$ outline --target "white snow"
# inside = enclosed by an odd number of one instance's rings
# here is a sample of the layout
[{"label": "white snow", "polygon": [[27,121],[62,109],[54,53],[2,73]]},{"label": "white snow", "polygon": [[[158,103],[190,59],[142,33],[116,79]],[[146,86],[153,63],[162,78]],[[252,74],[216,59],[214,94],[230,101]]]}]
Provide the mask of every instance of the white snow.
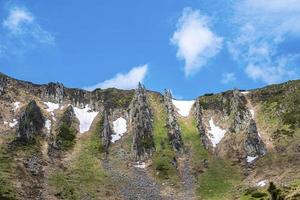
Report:
[{"label": "white snow", "polygon": [[13,119],[13,122],[9,123],[9,126],[12,128],[16,126],[18,122],[16,119]]},{"label": "white snow", "polygon": [[178,100],[172,99],[172,101],[173,105],[179,110],[177,110],[180,115],[184,117],[187,117],[188,116],[190,111],[192,107],[195,102],[194,100]]},{"label": "white snow", "polygon": [[255,114],[253,109],[248,110],[250,111],[252,118],[254,118],[254,114]]},{"label": "white snow", "polygon": [[265,180],[261,180],[263,181],[259,181],[256,185],[260,187],[264,187],[266,185],[267,181]]},{"label": "white snow", "polygon": [[137,168],[142,168],[142,169],[146,168],[146,166],[145,162],[135,162],[137,163],[133,166]]},{"label": "white snow", "polygon": [[51,121],[50,120],[46,120],[45,125],[46,129],[47,127],[48,133],[50,133],[51,127]]},{"label": "white snow", "polygon": [[243,94],[247,94],[251,92],[248,91],[247,91],[240,92]]},{"label": "white snow", "polygon": [[46,109],[48,113],[49,112],[52,114],[54,110],[58,109],[59,108],[59,104],[54,103],[50,102],[44,102],[44,104],[48,106],[48,109]]},{"label": "white snow", "polygon": [[210,133],[209,136],[208,136],[211,141],[213,145],[213,147],[217,147],[215,146],[221,141],[224,136],[226,132],[226,130],[224,130],[214,124],[212,117],[209,122],[210,126],[210,130],[207,132]]},{"label": "white snow", "polygon": [[247,162],[250,163],[254,161],[256,158],[257,160],[257,156],[252,157],[254,156],[247,156]]},{"label": "white snow", "polygon": [[73,107],[74,109],[75,114],[78,119],[80,123],[79,129],[80,127],[80,133],[83,133],[89,130],[92,123],[95,117],[97,116],[98,112],[92,111],[87,104],[85,107],[81,109],[82,108]]},{"label": "white snow", "polygon": [[121,117],[117,119],[118,120],[113,121],[113,128],[114,134],[112,134],[112,137],[111,142],[114,143],[122,137],[123,135],[127,130],[127,126],[126,122],[127,123],[125,119]]},{"label": "white snow", "polygon": [[5,126],[7,124],[9,123],[6,121],[4,121]]},{"label": "white snow", "polygon": [[14,105],[13,111],[16,111],[20,106],[20,102],[16,102],[12,105]]}]

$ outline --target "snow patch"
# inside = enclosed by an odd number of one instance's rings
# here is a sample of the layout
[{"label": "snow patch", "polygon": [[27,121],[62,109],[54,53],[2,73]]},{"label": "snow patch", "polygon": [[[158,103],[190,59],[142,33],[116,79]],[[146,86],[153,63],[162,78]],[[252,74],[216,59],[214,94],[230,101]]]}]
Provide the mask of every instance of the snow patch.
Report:
[{"label": "snow patch", "polygon": [[251,163],[252,162],[256,159],[257,159],[257,156],[252,157],[254,156],[247,156],[247,163]]},{"label": "snow patch", "polygon": [[137,168],[142,168],[142,169],[146,168],[146,166],[145,162],[135,162],[137,163],[133,166]]},{"label": "snow patch", "polygon": [[7,125],[9,123],[6,121],[4,121],[4,124]]},{"label": "snow patch", "polygon": [[123,135],[127,130],[127,126],[126,122],[127,123],[125,119],[121,117],[117,119],[118,120],[113,121],[113,128],[114,134],[112,134],[112,137],[111,142],[114,143],[122,137]]},{"label": "snow patch", "polygon": [[256,185],[259,187],[264,187],[266,185],[267,181],[265,180],[261,180],[263,181],[259,181]]},{"label": "snow patch", "polygon": [[14,106],[13,111],[16,111],[19,107],[20,109],[20,102],[16,102],[12,105]]},{"label": "snow patch", "polygon": [[252,118],[254,118],[254,114],[255,114],[253,109],[248,110],[250,111]]},{"label": "snow patch", "polygon": [[208,136],[211,141],[213,145],[213,147],[217,147],[215,146],[221,141],[224,136],[226,132],[226,130],[224,130],[214,124],[212,117],[209,122],[210,126],[210,130],[207,132],[210,133],[209,136]]},{"label": "snow patch", "polygon": [[51,127],[51,120],[46,120],[45,125],[45,126],[48,131],[48,133],[50,133]]},{"label": "snow patch", "polygon": [[249,94],[251,92],[247,91],[244,91],[240,93],[244,94]]},{"label": "snow patch", "polygon": [[78,119],[80,123],[79,130],[80,128],[80,133],[83,133],[89,130],[92,123],[95,117],[97,116],[98,112],[92,111],[90,107],[87,104],[85,107],[81,109],[82,108],[73,107],[74,109],[75,114]]},{"label": "snow patch", "polygon": [[13,119],[13,122],[9,123],[9,126],[12,128],[16,126],[18,122],[16,119]]},{"label": "snow patch", "polygon": [[46,109],[48,113],[49,112],[52,114],[54,110],[58,109],[59,108],[59,104],[54,103],[50,102],[44,102],[44,104],[48,106],[48,109]]},{"label": "snow patch", "polygon": [[187,117],[189,114],[192,107],[195,102],[194,100],[188,100],[190,101],[182,100],[178,100],[172,99],[172,101],[173,105],[179,110],[177,110],[180,115],[184,117]]}]

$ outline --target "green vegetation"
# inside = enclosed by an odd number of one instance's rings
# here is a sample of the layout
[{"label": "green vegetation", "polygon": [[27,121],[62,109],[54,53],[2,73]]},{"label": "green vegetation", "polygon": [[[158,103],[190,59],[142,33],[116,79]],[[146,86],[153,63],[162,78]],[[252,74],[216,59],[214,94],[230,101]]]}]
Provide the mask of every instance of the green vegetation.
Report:
[{"label": "green vegetation", "polygon": [[232,199],[230,195],[234,194],[235,186],[239,184],[241,180],[239,168],[234,166],[228,161],[224,160],[220,158],[216,158],[210,161],[209,166],[200,177],[199,180],[200,185],[197,191],[201,197],[201,199],[219,200],[222,199]]},{"label": "green vegetation", "polygon": [[208,153],[203,146],[201,142],[200,136],[197,128],[196,121],[193,117],[189,119],[179,119],[178,121],[182,131],[182,136],[185,147],[189,148],[191,150],[192,156],[191,163],[192,161],[192,166],[193,170],[196,175],[202,172],[203,165],[203,161],[209,157]]},{"label": "green vegetation", "polygon": [[86,138],[82,138],[81,144],[77,144],[79,149],[69,168],[65,171],[60,170],[52,174],[49,180],[50,184],[57,190],[56,196],[63,199],[83,199],[88,198],[97,199],[101,199],[106,198],[102,195],[105,195],[107,190],[107,185],[110,184],[110,181],[101,165],[102,150],[103,148],[99,136],[95,130]]},{"label": "green vegetation", "polygon": [[68,150],[73,147],[76,141],[75,138],[76,140],[75,130],[74,130],[66,124],[64,123],[60,126],[59,131],[57,137],[57,142],[58,140],[61,149],[64,150]]},{"label": "green vegetation", "polygon": [[13,176],[14,172],[13,159],[11,155],[7,152],[7,148],[4,143],[4,140],[2,143],[0,139],[0,199],[9,200],[16,199],[15,188],[14,184],[13,183]]},{"label": "green vegetation", "polygon": [[177,184],[179,179],[176,169],[172,164],[176,156],[175,152],[173,150],[168,137],[167,129],[165,125],[167,116],[164,106],[161,102],[162,101],[162,97],[156,94],[150,94],[150,102],[152,110],[154,117],[153,127],[154,131],[154,141],[156,150],[154,155],[152,159],[153,161],[153,166],[159,179],[164,180],[169,180],[172,184]]},{"label": "green vegetation", "polygon": [[273,133],[272,137],[275,139],[280,139],[278,138],[283,137],[282,139],[288,140],[292,137],[298,135],[299,137],[300,121],[300,81],[291,81],[284,84],[278,85],[274,85],[255,91],[253,99],[255,101],[262,101],[261,108],[261,112],[259,116],[259,120],[263,123],[273,128]]},{"label": "green vegetation", "polygon": [[[203,199],[229,199],[230,194],[234,189],[235,185],[240,182],[240,173],[239,168],[231,165],[230,161],[226,161],[220,158],[216,158],[214,159],[210,156],[208,151],[204,148],[201,142],[195,119],[191,118],[187,119],[180,119],[179,123],[182,130],[182,135],[184,143],[186,147],[191,149],[192,157],[191,162],[193,170],[195,174],[198,178],[198,183],[197,194]],[[204,162],[205,158],[209,163],[209,167],[207,168],[204,167]]]},{"label": "green vegetation", "polygon": [[121,90],[114,88],[109,88],[105,90],[98,90],[103,93],[104,97],[104,101],[106,108],[127,108],[130,104],[134,94],[134,90],[127,91]]}]

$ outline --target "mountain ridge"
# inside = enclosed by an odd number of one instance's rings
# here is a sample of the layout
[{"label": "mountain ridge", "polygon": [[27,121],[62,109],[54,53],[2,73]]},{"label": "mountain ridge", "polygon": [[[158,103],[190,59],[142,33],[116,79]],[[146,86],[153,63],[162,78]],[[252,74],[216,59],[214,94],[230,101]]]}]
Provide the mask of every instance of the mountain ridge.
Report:
[{"label": "mountain ridge", "polygon": [[[20,81],[0,73],[0,167],[0,197],[5,199],[247,199],[268,199],[268,184],[276,184],[278,198],[297,199],[300,191],[300,172],[298,168],[300,164],[300,79],[246,91],[236,89],[214,94],[210,93],[198,96],[191,107],[177,107],[181,104],[174,104],[170,92],[161,93],[147,90],[140,84],[136,90],[122,90],[113,88],[88,91],[82,89],[68,88],[59,83],[37,84],[25,81]],[[190,109],[184,111],[189,115],[182,114],[179,109]]]}]

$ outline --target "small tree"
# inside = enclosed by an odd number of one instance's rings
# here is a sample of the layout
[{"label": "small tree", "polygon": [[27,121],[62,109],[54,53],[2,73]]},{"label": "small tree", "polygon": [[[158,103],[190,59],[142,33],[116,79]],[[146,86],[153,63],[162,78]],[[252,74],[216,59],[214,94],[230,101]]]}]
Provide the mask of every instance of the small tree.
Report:
[{"label": "small tree", "polygon": [[284,198],[281,194],[281,190],[276,188],[275,184],[272,182],[270,182],[268,189],[269,194],[270,192],[271,200],[284,200]]}]

